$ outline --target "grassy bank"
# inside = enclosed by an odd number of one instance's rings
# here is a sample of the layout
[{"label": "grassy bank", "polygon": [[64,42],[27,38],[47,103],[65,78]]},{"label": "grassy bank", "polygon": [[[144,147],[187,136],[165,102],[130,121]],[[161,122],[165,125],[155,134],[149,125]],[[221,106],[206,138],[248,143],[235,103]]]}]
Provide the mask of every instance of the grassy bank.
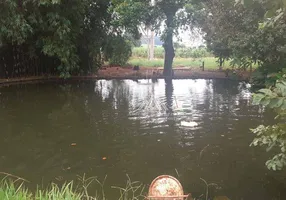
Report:
[{"label": "grassy bank", "polygon": [[88,197],[85,199],[96,199],[96,197],[91,197],[87,196],[82,192],[75,192],[74,186],[72,182],[65,184],[61,187],[56,186],[58,185],[53,184],[48,188],[50,189],[42,190],[38,189],[35,193],[30,192],[24,185],[24,183],[18,184],[19,183],[14,183],[11,181],[3,181],[0,185],[0,199],[3,200],[57,200],[67,200],[65,199],[74,200],[80,200],[86,197]]},{"label": "grassy bank", "polygon": [[[96,191],[96,195],[92,196],[88,194],[88,189],[94,189],[89,185],[91,184],[90,179],[86,179],[86,186],[75,186],[73,182],[66,183],[60,187],[55,184],[51,184],[47,189],[37,189],[34,193],[28,190],[25,186],[23,182],[22,183],[3,180],[0,183],[0,199],[3,200],[108,200],[104,192],[104,186],[102,183],[98,183],[102,189]],[[112,200],[144,200],[147,198],[143,194],[146,188],[138,182],[131,182],[129,180],[124,188],[116,187],[110,187],[119,191],[117,197],[109,198]],[[187,199],[200,200],[210,199],[217,200],[230,200],[225,196],[218,196],[210,197],[208,192],[210,188],[210,184],[205,186],[207,186],[205,194],[200,195],[200,197],[196,198],[189,198]]]},{"label": "grassy bank", "polygon": [[[0,181],[0,200],[107,200],[104,190],[106,189],[104,185],[106,179],[102,182],[98,181],[95,177],[87,178],[83,177],[79,177],[76,184],[72,181],[59,186],[57,184],[51,183],[47,188],[43,189],[39,187],[33,192],[26,187],[29,183],[23,179],[12,180],[5,178]],[[126,184],[123,188],[119,187],[110,187],[118,191],[118,194],[115,200],[138,200],[146,198],[143,194],[145,191],[145,186],[138,182],[131,182],[128,176]],[[95,195],[90,195],[89,192],[90,190]]]},{"label": "grassy bank", "polygon": [[[207,57],[203,58],[175,58],[174,61],[173,66],[176,67],[180,67],[199,68],[202,64],[203,61],[205,64],[205,69],[212,69],[210,70],[218,69],[218,66],[217,59],[213,57]],[[150,60],[143,58],[135,58],[133,57],[127,62],[132,65],[137,65],[147,67],[163,67],[164,65],[164,59],[155,59],[150,61]],[[229,61],[228,63],[227,61],[224,66],[224,68],[229,67],[230,65]]]}]

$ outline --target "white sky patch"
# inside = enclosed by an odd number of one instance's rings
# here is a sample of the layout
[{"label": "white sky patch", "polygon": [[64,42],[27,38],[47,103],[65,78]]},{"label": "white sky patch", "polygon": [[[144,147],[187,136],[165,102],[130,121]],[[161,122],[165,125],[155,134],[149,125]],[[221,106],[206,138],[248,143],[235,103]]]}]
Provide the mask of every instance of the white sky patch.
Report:
[{"label": "white sky patch", "polygon": [[197,32],[199,33],[192,33],[189,31],[180,30],[179,33],[179,39],[178,37],[174,37],[174,41],[177,42],[181,43],[188,47],[197,47],[205,44],[202,33]]},{"label": "white sky patch", "polygon": [[[188,31],[181,29],[179,29],[179,34],[178,36],[174,36],[174,42],[179,42],[177,43],[183,44],[187,47],[198,47],[202,45],[205,45],[205,41],[203,38],[203,33],[201,33],[199,29],[195,29],[192,31]],[[165,24],[163,22],[160,28],[160,32],[162,33],[163,32],[165,28]],[[156,35],[159,36],[160,38],[160,35]]]}]

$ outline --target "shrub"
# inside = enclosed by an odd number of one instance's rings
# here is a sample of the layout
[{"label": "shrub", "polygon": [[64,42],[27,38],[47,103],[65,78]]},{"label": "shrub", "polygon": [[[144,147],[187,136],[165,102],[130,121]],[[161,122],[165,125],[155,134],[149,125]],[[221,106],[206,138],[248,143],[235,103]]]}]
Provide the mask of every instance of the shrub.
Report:
[{"label": "shrub", "polygon": [[131,42],[123,37],[119,36],[112,36],[114,37],[110,37],[110,38],[105,46],[104,51],[104,55],[107,62],[108,60],[110,64],[115,65],[125,65],[130,57],[131,57],[132,53],[131,46],[132,48]]}]

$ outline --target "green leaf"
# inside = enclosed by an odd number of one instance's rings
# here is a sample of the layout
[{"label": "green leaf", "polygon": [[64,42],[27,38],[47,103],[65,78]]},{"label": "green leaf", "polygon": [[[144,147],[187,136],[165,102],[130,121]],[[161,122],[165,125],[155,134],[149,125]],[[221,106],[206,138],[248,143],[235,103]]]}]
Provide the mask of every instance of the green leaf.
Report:
[{"label": "green leaf", "polygon": [[259,92],[264,94],[268,96],[272,96],[273,94],[273,92],[269,89],[260,89]]},{"label": "green leaf", "polygon": [[277,161],[276,164],[278,170],[281,170],[283,166],[283,163],[281,161]]},{"label": "green leaf", "polygon": [[285,153],[286,151],[286,150],[285,146],[282,146],[281,148],[281,152]]},{"label": "green leaf", "polygon": [[286,86],[284,82],[278,82],[277,84],[276,82],[276,87],[279,93],[280,92],[284,98],[285,96],[286,98]]},{"label": "green leaf", "polygon": [[240,3],[243,4],[247,9],[253,2],[253,0],[236,0],[236,4]]},{"label": "green leaf", "polygon": [[268,18],[270,18],[276,15],[276,11],[273,9],[268,10],[265,14],[265,17]]},{"label": "green leaf", "polygon": [[284,98],[283,103],[280,108],[282,110],[286,110],[286,100]]},{"label": "green leaf", "polygon": [[275,145],[275,143],[273,143],[265,149],[267,150],[265,151],[269,152]]},{"label": "green leaf", "polygon": [[261,101],[265,96],[266,95],[260,94],[254,94],[253,97],[253,102],[252,100],[253,105],[259,105]]},{"label": "green leaf", "polygon": [[283,98],[273,98],[275,99],[271,99],[269,105],[267,105],[271,108],[278,108],[283,104],[284,100]]},{"label": "green leaf", "polygon": [[263,98],[260,102],[260,104],[264,106],[268,106],[271,100],[271,99],[264,97],[266,98]]}]

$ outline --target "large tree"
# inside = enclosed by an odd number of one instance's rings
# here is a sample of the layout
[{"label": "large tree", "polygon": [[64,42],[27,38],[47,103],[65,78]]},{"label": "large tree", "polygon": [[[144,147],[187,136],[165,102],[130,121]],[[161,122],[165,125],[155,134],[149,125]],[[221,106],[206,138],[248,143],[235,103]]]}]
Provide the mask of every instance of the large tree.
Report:
[{"label": "large tree", "polygon": [[159,9],[165,16],[165,23],[166,27],[163,34],[162,38],[164,42],[163,46],[165,50],[164,71],[163,75],[167,76],[171,76],[172,74],[172,68],[173,60],[175,56],[173,41],[174,32],[178,27],[179,23],[181,23],[176,20],[176,15],[179,10],[183,8],[186,2],[185,0],[157,0],[155,4]]},{"label": "large tree", "polygon": [[129,27],[125,27],[128,28],[133,27],[133,30],[140,25],[144,24],[145,26],[150,27],[154,30],[154,29],[159,33],[161,32],[160,27],[164,23],[164,29],[161,37],[164,43],[163,45],[165,50],[164,73],[166,77],[172,76],[172,68],[173,60],[175,56],[173,40],[175,34],[177,34],[179,29],[188,26],[192,24],[192,20],[194,8],[191,4],[192,2],[195,3],[195,1],[189,0],[155,0],[151,4],[151,0],[113,0],[117,5],[117,10],[116,10],[120,20],[119,21],[124,23],[128,22]]},{"label": "large tree", "polygon": [[192,29],[194,24],[194,18],[195,14],[201,10],[201,2],[194,0],[155,0],[155,7],[159,12],[160,20],[163,20],[165,23],[165,28],[162,36],[161,37],[164,42],[163,46],[165,50],[164,71],[164,75],[167,77],[172,76],[172,68],[173,60],[175,56],[173,40],[174,35],[178,34],[178,30],[181,28],[188,29]]}]

